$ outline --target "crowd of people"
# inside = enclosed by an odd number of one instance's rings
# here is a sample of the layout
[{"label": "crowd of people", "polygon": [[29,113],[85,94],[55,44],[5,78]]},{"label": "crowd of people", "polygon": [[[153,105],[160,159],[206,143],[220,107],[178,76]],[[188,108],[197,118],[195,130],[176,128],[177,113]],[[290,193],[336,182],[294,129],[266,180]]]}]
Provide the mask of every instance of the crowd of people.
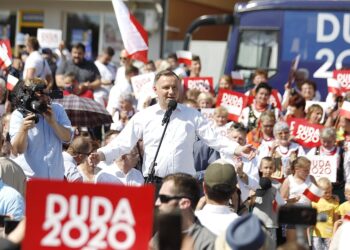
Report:
[{"label": "crowd of people", "polygon": [[[296,229],[295,225],[279,225],[278,220],[278,207],[287,204],[293,204],[316,208],[318,213],[325,214],[327,219],[304,231],[313,249],[335,249],[342,244],[342,234],[348,232],[347,222],[350,218],[350,153],[347,148],[350,137],[350,119],[338,113],[343,101],[350,101],[349,93],[338,96],[330,93],[326,99],[330,108],[325,110],[320,104],[313,104],[306,108],[307,101],[322,101],[315,82],[309,80],[309,72],[304,69],[296,70],[292,81],[285,84],[285,93],[280,93],[269,85],[268,72],[258,68],[249,80],[251,88],[244,93],[249,101],[237,121],[229,121],[229,110],[222,106],[216,106],[217,93],[222,89],[232,90],[236,88],[230,76],[224,75],[220,78],[215,93],[201,92],[197,89],[183,90],[182,81],[183,77],[201,77],[201,59],[193,54],[191,66],[180,64],[175,53],[169,54],[166,59],[147,62],[141,67],[133,61],[125,50],[120,51],[120,66],[113,65],[112,60],[115,53],[112,48],[105,48],[94,62],[85,59],[85,48],[83,44],[74,44],[69,52],[62,47],[57,54],[48,49],[41,49],[36,37],[28,37],[22,57],[14,58],[12,65],[20,79],[12,92],[7,94],[5,86],[8,69],[0,71],[1,109],[0,207],[0,213],[19,221],[25,214],[25,182],[38,178],[74,182],[105,183],[138,186],[144,185],[152,174],[152,182],[157,188],[156,206],[160,214],[179,212],[181,219],[179,233],[183,249],[274,249],[287,238],[292,240]],[[61,89],[64,96],[73,95],[92,99],[106,108],[113,120],[111,124],[87,127],[72,126],[64,107],[49,97],[49,91]],[[289,118],[299,118],[310,124],[323,125],[320,135],[321,145],[313,148],[298,144],[291,135]],[[311,173],[312,161],[314,155],[331,157],[336,163],[336,180],[332,182],[328,177],[315,178]],[[151,90],[137,99],[131,81],[132,77],[152,72],[156,75]],[[150,249],[164,249],[169,242],[163,239],[164,235],[158,231],[150,241]],[[318,202],[308,198],[305,193],[313,184],[324,192]],[[163,138],[163,119],[170,101],[176,101],[177,105],[172,112]],[[201,114],[203,109],[214,109],[212,123]],[[169,249],[180,249],[170,245]],[[31,99],[28,107],[28,94]]]}]

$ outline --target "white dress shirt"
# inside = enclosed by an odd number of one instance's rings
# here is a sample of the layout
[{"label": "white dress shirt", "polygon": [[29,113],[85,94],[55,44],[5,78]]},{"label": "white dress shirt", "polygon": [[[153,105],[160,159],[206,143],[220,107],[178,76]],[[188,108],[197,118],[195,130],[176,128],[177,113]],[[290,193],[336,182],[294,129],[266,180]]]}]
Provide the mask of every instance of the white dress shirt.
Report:
[{"label": "white dress shirt", "polygon": [[144,178],[142,174],[139,170],[133,168],[129,170],[126,174],[115,165],[111,167],[114,169],[103,170],[98,173],[95,178],[95,183],[106,183],[123,184],[129,186],[140,186],[144,184]]},{"label": "white dress shirt", "polygon": [[[197,136],[205,143],[216,150],[228,154],[233,154],[238,144],[228,139],[217,134],[204,117],[195,109],[187,107],[179,103],[173,112],[156,161],[155,176],[163,177],[171,173],[183,172],[195,176],[196,172],[194,167],[193,146]],[[98,151],[104,153],[107,163],[131,151],[139,139],[143,139],[144,146],[143,169],[143,175],[146,176],[153,160],[164,128],[161,124],[165,111],[160,108],[159,103],[152,106],[135,114],[127,124],[121,133],[108,145],[99,149]]]},{"label": "white dress shirt", "polygon": [[236,213],[232,211],[229,207],[224,205],[220,205],[206,204],[203,208],[203,209],[195,211],[195,214],[201,223],[201,224],[207,228],[213,233],[216,235],[219,235],[223,233],[231,223],[239,217]]}]

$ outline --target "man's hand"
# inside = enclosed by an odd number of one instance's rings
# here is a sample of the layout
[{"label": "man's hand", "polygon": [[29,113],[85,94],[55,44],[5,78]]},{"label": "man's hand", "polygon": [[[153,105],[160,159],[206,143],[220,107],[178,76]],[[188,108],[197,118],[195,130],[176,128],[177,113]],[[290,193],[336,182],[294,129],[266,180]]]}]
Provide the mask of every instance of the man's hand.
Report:
[{"label": "man's hand", "polygon": [[95,152],[91,153],[88,157],[88,163],[89,165],[93,165],[95,166],[101,161],[105,160],[104,154],[101,152]]},{"label": "man's hand", "polygon": [[31,113],[30,114],[26,116],[23,120],[22,127],[21,125],[20,131],[22,132],[26,132],[30,129],[34,127],[35,127],[35,123],[34,118],[35,118],[35,114]]},{"label": "man's hand", "polygon": [[43,113],[43,115],[48,124],[52,126],[53,125],[56,123],[55,115],[54,114],[51,107],[49,106],[48,105],[47,111]]},{"label": "man's hand", "polygon": [[238,156],[242,156],[242,155],[250,160],[252,160],[256,155],[256,153],[254,149],[251,144],[246,144],[248,145],[240,146],[241,145],[237,146],[237,147],[234,153],[234,154]]}]

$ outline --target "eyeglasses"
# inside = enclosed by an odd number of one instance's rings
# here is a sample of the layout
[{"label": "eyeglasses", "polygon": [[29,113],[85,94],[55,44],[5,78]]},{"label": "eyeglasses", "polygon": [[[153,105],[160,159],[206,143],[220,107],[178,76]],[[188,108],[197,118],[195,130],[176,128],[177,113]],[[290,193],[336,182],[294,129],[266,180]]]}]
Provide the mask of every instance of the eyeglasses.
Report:
[{"label": "eyeglasses", "polygon": [[178,200],[183,198],[187,198],[189,197],[181,196],[174,196],[164,195],[160,195],[158,196],[161,203],[167,203],[172,200]]}]

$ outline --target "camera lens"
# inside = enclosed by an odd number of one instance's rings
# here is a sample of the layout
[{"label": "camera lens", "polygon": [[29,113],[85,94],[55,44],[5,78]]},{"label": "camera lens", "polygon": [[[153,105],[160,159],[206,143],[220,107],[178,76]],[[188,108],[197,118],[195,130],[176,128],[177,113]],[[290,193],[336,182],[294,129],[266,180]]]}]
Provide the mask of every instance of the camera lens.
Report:
[{"label": "camera lens", "polygon": [[46,112],[48,107],[47,107],[46,103],[41,102],[36,100],[35,100],[31,102],[31,108],[34,110],[38,113],[42,114],[42,113]]}]

